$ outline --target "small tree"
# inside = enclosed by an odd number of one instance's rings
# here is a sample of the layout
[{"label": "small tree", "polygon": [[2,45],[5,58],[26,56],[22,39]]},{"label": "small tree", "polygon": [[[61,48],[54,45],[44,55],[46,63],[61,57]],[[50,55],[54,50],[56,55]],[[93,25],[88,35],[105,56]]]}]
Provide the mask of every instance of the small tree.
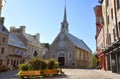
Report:
[{"label": "small tree", "polygon": [[92,58],[93,64],[93,68],[96,68],[97,67],[97,63],[98,61],[95,55],[93,53]]}]

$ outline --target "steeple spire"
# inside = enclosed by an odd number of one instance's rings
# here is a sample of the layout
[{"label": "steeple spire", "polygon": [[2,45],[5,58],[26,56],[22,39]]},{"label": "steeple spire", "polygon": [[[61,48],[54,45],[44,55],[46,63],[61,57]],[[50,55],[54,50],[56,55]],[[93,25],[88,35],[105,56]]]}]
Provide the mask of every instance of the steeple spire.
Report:
[{"label": "steeple spire", "polygon": [[64,13],[64,17],[63,21],[67,22],[67,18],[66,11],[66,4],[65,6]]},{"label": "steeple spire", "polygon": [[67,20],[66,7],[66,1],[65,4],[64,13],[63,22],[61,24],[61,31],[69,32],[68,31],[68,24]]}]

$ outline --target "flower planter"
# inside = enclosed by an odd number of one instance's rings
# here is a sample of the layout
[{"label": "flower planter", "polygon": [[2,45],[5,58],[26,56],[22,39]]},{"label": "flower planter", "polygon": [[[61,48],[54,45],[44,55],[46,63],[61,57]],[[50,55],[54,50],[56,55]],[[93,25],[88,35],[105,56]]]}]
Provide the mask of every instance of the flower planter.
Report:
[{"label": "flower planter", "polygon": [[33,77],[40,76],[41,75],[39,70],[35,71],[19,71],[19,74],[18,72],[19,77],[23,78],[26,77],[30,77],[35,76]]},{"label": "flower planter", "polygon": [[48,70],[43,70],[43,74],[48,75],[54,75],[59,73],[60,72],[56,69],[52,69]]}]

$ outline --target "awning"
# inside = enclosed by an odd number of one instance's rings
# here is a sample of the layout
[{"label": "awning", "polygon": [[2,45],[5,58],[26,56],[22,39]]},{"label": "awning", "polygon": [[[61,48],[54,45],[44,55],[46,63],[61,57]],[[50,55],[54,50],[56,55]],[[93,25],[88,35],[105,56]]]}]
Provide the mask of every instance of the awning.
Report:
[{"label": "awning", "polygon": [[108,53],[114,49],[119,47],[120,45],[120,39],[119,39],[112,44],[108,46],[109,47],[102,52],[104,53]]}]

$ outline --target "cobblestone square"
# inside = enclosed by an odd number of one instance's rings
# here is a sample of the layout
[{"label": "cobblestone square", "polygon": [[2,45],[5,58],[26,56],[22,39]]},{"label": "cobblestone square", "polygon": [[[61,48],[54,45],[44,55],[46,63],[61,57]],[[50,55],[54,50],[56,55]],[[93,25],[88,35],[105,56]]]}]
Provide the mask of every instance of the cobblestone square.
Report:
[{"label": "cobblestone square", "polygon": [[[60,76],[48,78],[39,78],[42,79],[120,79],[120,74],[112,73],[107,71],[92,69],[63,69],[63,70],[65,74],[65,76]],[[19,79],[16,75],[18,71],[16,70],[12,71],[4,72],[0,73],[0,79]]]}]

